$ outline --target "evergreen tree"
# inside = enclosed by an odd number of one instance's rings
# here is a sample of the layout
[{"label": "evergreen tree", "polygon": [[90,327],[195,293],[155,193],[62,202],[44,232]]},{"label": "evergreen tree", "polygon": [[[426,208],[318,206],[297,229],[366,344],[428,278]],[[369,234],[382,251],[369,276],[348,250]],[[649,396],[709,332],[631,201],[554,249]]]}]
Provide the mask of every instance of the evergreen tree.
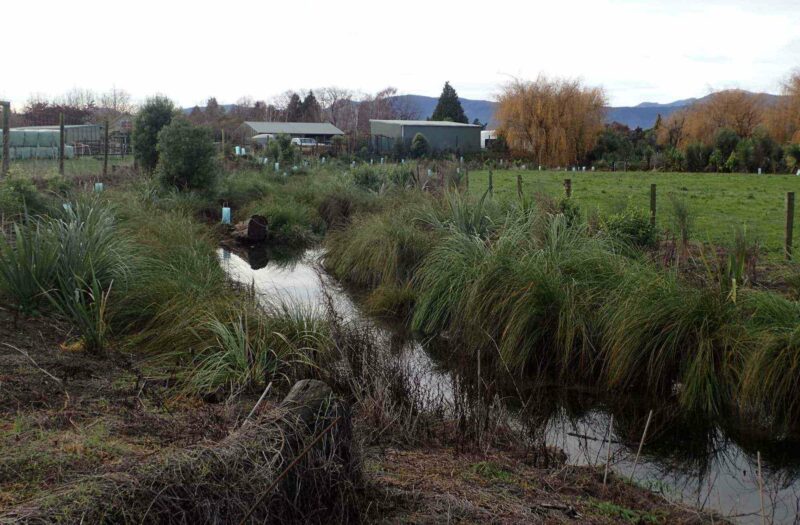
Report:
[{"label": "evergreen tree", "polygon": [[410,147],[410,151],[411,155],[415,158],[420,158],[424,157],[428,155],[430,151],[429,143],[426,137],[421,133],[416,133],[413,138]]},{"label": "evergreen tree", "polygon": [[321,108],[312,90],[309,92],[301,104],[301,108],[302,120],[305,122],[318,122],[320,119]]},{"label": "evergreen tree", "polygon": [[290,98],[289,102],[286,108],[286,122],[298,122],[302,120],[303,113],[302,102],[298,94],[297,93],[293,93]]},{"label": "evergreen tree", "polygon": [[134,155],[141,168],[146,172],[152,172],[157,165],[159,154],[157,147],[159,131],[170,123],[175,113],[175,108],[172,101],[165,97],[157,96],[147,100],[135,118],[132,136],[132,142],[134,149]]},{"label": "evergreen tree", "polygon": [[222,109],[219,105],[215,97],[211,97],[207,100],[204,113],[205,115],[205,121],[208,125],[215,126],[218,122],[222,116]]},{"label": "evergreen tree", "polygon": [[157,150],[159,154],[158,163],[158,175],[164,187],[174,187],[180,190],[201,189],[208,189],[213,186],[217,173],[217,168],[214,161],[215,149],[210,129],[192,124],[184,118],[175,118],[158,132]]},{"label": "evergreen tree", "polygon": [[448,80],[445,84],[435,109],[431,117],[432,121],[449,121],[463,123],[468,123],[468,119],[464,112],[455,89],[450,85]]}]

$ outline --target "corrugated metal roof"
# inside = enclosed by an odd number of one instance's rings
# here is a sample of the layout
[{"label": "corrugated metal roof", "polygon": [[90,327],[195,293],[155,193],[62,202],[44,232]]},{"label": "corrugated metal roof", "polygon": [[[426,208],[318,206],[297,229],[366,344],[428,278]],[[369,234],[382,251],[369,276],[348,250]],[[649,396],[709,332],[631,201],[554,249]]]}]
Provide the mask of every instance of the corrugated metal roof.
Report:
[{"label": "corrugated metal roof", "polygon": [[446,121],[411,120],[390,120],[370,119],[370,122],[375,122],[398,125],[419,126],[455,127],[461,127],[480,128],[481,126],[477,125]]},{"label": "corrugated metal roof", "polygon": [[312,123],[290,122],[260,122],[248,121],[243,124],[250,127],[258,134],[278,134],[301,135],[343,135],[344,133],[336,127],[330,123]]}]

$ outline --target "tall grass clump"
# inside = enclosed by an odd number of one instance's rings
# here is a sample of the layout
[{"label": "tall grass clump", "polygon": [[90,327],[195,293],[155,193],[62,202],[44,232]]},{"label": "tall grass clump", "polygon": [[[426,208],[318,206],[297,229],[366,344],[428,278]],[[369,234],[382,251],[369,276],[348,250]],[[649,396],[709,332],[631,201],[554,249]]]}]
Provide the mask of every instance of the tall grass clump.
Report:
[{"label": "tall grass clump", "polygon": [[742,403],[746,410],[761,416],[762,422],[772,422],[782,427],[796,428],[800,422],[800,303],[782,297],[773,293],[750,290],[743,298],[742,303],[749,329],[754,339],[751,350],[745,364],[741,385]]},{"label": "tall grass clump", "polygon": [[81,283],[96,281],[104,288],[108,287],[112,281],[117,281],[117,286],[122,286],[130,275],[132,251],[128,238],[119,231],[116,217],[110,205],[96,198],[78,200],[54,217],[46,220],[51,236],[57,244],[56,248],[59,254],[55,276],[62,291],[81,287]]},{"label": "tall grass clump", "polygon": [[108,299],[113,282],[123,289],[130,278],[131,252],[127,238],[118,231],[115,217],[108,204],[95,198],[78,200],[60,212],[48,217],[29,218],[25,224],[16,224],[12,230],[12,239],[0,239],[0,273],[3,288],[25,311],[34,308],[45,300],[73,322],[79,330],[85,348],[97,352],[101,352],[108,336]]},{"label": "tall grass clump", "polygon": [[414,277],[413,286],[419,292],[412,320],[412,328],[427,333],[448,330],[458,318],[464,303],[469,284],[480,275],[481,265],[488,255],[489,248],[485,241],[477,237],[457,232],[444,238],[427,256]]},{"label": "tall grass clump", "polygon": [[137,334],[133,339],[133,343],[151,352],[163,352],[173,348],[168,344],[150,343],[159,340],[156,336],[166,329],[183,328],[189,331],[193,311],[207,303],[229,294],[225,273],[219,262],[215,240],[205,228],[195,222],[190,215],[182,210],[162,211],[153,205],[130,202],[121,208],[122,229],[132,239],[137,255],[136,278],[131,281],[116,307],[118,324],[124,325],[124,330]]},{"label": "tall grass clump", "polygon": [[174,358],[184,363],[181,374],[183,390],[199,395],[221,392],[231,395],[262,389],[270,382],[288,384],[298,375],[298,371],[307,369],[328,347],[328,331],[320,313],[301,305],[284,303],[266,304],[258,301],[254,295],[235,296],[229,295],[221,300],[210,302],[192,311],[188,330],[181,327],[167,328],[158,337],[173,343],[174,351],[166,353],[163,357],[170,360]]},{"label": "tall grass clump", "polygon": [[588,236],[582,227],[570,226],[565,216],[525,213],[505,224],[497,236],[490,241],[459,233],[446,238],[426,259],[415,280],[419,296],[413,319],[414,328],[425,331],[449,330],[462,336],[472,350],[496,346],[505,365],[515,368],[584,376],[590,374],[595,361],[595,336],[594,313],[619,273],[624,261],[603,240]]},{"label": "tall grass clump", "polygon": [[43,221],[34,220],[26,224],[14,223],[8,236],[0,235],[0,290],[15,303],[20,310],[31,312],[44,300],[44,291],[50,287],[58,258],[57,246],[53,239],[47,226]]},{"label": "tall grass clump", "polygon": [[475,235],[481,237],[488,237],[494,230],[499,210],[488,198],[488,190],[478,200],[471,200],[467,195],[457,191],[447,191],[444,196],[442,204],[434,207],[420,217],[420,221],[434,228],[458,232],[467,235]]},{"label": "tall grass clump", "polygon": [[382,283],[399,284],[408,282],[434,244],[435,234],[420,227],[414,220],[418,214],[415,206],[398,204],[397,206],[388,205],[385,211],[375,214],[358,216],[346,230],[332,232],[326,239],[325,266],[340,279],[356,285],[374,287]]},{"label": "tall grass clump", "polygon": [[717,288],[712,286],[695,287],[681,281],[675,273],[661,273],[642,266],[640,271],[627,274],[613,295],[609,297],[600,313],[606,374],[609,387],[623,389],[642,388],[658,395],[677,394],[680,404],[686,409],[710,415],[721,415],[728,406],[741,364],[741,339],[743,335],[738,324],[735,304]]}]

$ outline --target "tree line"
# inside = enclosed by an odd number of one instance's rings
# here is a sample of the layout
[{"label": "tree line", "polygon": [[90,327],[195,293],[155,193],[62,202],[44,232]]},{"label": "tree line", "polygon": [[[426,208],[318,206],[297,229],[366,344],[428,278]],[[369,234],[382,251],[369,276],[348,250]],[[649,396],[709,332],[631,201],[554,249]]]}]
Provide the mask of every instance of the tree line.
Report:
[{"label": "tree line", "polygon": [[226,107],[221,106],[214,97],[209,98],[204,106],[195,106],[189,113],[188,119],[194,124],[209,126],[218,136],[223,130],[228,134],[232,134],[244,121],[299,122],[330,122],[353,140],[369,135],[369,119],[402,119],[417,118],[419,112],[397,96],[397,88],[388,87],[373,94],[332,86],[305,91],[287,91],[267,102],[243,98]]},{"label": "tree line", "polygon": [[75,88],[59,96],[50,99],[40,94],[32,95],[20,111],[13,107],[9,123],[13,127],[47,125],[58,125],[62,113],[66,124],[86,124],[99,122],[107,118],[112,119],[121,115],[133,112],[135,108],[131,96],[127,91],[115,87],[105,92],[98,93],[91,90]]},{"label": "tree line", "polygon": [[496,147],[514,156],[525,157],[547,166],[591,165],[611,169],[659,169],[681,171],[754,172],[793,172],[800,168],[800,71],[796,71],[784,82],[780,96],[758,94],[736,89],[716,92],[664,118],[659,117],[652,129],[631,129],[619,123],[604,123],[607,100],[602,88],[587,86],[578,80],[538,78],[534,81],[515,80],[502,87],[495,116],[500,137]]}]

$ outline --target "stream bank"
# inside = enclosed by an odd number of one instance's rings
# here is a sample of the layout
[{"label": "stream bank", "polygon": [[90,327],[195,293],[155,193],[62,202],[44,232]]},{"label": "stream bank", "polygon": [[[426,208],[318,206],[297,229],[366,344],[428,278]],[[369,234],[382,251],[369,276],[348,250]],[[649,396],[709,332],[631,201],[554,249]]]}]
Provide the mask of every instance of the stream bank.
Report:
[{"label": "stream bank", "polygon": [[[799,459],[792,443],[752,442],[713,425],[691,430],[692,422],[679,422],[670,406],[653,406],[654,401],[612,400],[589,388],[548,386],[543,389],[519,388],[513,393],[496,393],[511,426],[521,429],[550,448],[564,450],[568,462],[558,471],[584,475],[601,471],[609,453],[608,432],[611,427],[610,468],[616,480],[631,480],[658,498],[668,498],[673,509],[693,508],[727,517],[738,523],[762,523],[755,451],[760,449],[763,459],[764,492],[768,517],[775,523],[793,522],[797,502]],[[392,325],[362,314],[356,299],[320,267],[321,250],[309,250],[294,258],[276,257],[267,261],[259,260],[256,270],[243,258],[222,248],[219,252],[222,265],[231,278],[254,289],[267,300],[282,298],[322,310],[326,295],[332,297],[337,312],[345,318],[366,324],[384,339],[389,350],[408,372],[406,376],[424,384],[424,390],[416,386],[410,390],[453,408],[455,398],[461,396],[465,380],[456,365],[457,354],[440,341],[420,340]],[[416,468],[443,463],[446,456],[460,465],[452,471],[488,470],[505,480],[518,476],[525,479],[536,478],[521,459],[506,455],[487,460],[459,453],[458,448],[445,446],[422,451],[395,449],[382,455],[380,460],[367,460],[367,465],[381,473],[377,479],[417,486],[404,467],[395,472],[390,462],[417,464]],[[650,409],[643,405],[649,405],[655,412],[641,457],[636,463],[637,446]],[[481,465],[486,460],[493,466]]]}]

